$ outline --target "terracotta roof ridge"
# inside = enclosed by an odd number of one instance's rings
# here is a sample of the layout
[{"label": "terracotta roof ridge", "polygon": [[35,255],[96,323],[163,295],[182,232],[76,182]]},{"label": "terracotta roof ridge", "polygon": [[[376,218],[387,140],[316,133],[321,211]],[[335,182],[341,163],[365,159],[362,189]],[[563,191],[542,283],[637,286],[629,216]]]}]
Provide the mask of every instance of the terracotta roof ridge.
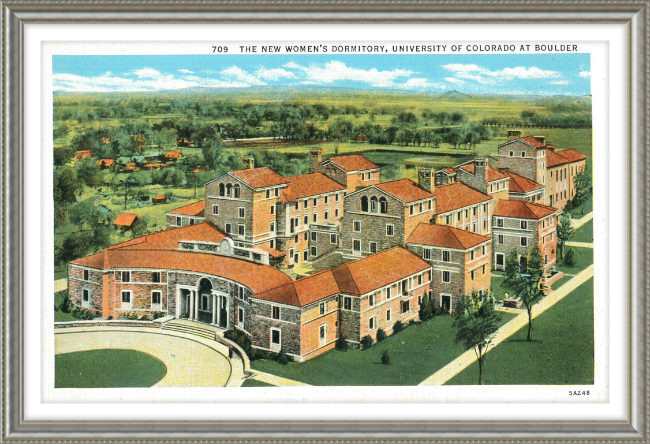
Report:
[{"label": "terracotta roof ridge", "polygon": [[458,242],[461,247],[465,248],[465,246],[458,236],[457,235],[454,230],[450,229],[453,227],[445,226],[449,229],[447,231],[451,233]]}]

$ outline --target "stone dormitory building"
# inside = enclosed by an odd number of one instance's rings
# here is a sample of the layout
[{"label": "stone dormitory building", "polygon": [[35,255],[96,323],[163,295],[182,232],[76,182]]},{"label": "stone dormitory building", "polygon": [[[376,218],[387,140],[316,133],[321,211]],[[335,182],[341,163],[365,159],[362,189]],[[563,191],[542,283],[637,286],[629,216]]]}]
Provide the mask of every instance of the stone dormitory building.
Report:
[{"label": "stone dormitory building", "polygon": [[[394,323],[415,320],[424,294],[438,306],[453,311],[460,297],[472,291],[491,291],[491,270],[501,270],[506,256],[514,249],[524,259],[534,245],[540,247],[548,269],[555,264],[557,209],[544,203],[553,194],[564,195],[565,177],[556,166],[539,166],[544,175],[554,175],[552,191],[511,158],[505,168],[488,159],[479,158],[454,168],[418,170],[418,182],[406,179],[381,182],[380,167],[360,155],[336,156],[323,161],[321,149],[311,150],[310,174],[285,177],[266,167],[229,172],[205,184],[205,200],[167,212],[167,229],[114,245],[96,254],[72,261],[69,266],[69,290],[73,304],[90,310],[103,317],[121,318],[131,313],[142,314],[161,312],[165,315],[244,331],[257,349],[283,351],[299,360],[308,359],[333,348],[338,337],[357,344],[366,335],[376,338],[379,328],[391,335]],[[580,171],[579,161],[567,164],[566,183],[572,183],[571,171]],[[541,148],[522,140],[531,154],[549,150],[545,142]],[[506,156],[515,142],[510,141],[498,149]]]}]

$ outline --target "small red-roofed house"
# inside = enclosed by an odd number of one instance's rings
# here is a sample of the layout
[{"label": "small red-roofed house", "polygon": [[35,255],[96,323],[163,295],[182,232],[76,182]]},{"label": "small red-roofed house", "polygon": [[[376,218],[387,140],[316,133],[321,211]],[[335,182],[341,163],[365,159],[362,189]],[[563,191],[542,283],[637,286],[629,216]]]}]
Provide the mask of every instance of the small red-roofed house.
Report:
[{"label": "small red-roofed house", "polygon": [[557,242],[557,220],[560,211],[556,208],[536,203],[520,200],[498,201],[493,216],[493,244],[494,258],[493,265],[495,270],[504,270],[507,257],[513,250],[517,253],[520,264],[524,270],[527,266],[531,250],[534,246],[539,248],[544,262],[544,268],[548,269],[554,266],[556,262]]},{"label": "small red-roofed house", "polygon": [[115,159],[111,158],[103,158],[97,161],[97,165],[102,169],[104,169],[109,168],[113,166],[115,162]]},{"label": "small red-roofed house", "polygon": [[491,292],[491,270],[492,240],[488,237],[444,225],[428,224],[420,224],[407,240],[407,248],[432,264],[431,299],[436,306],[453,313],[461,297],[474,291],[481,292]]},{"label": "small red-roofed house", "polygon": [[119,213],[114,222],[114,225],[116,229],[124,230],[128,230],[132,228],[134,224],[140,217],[135,213],[123,212]]},{"label": "small red-roofed house", "polygon": [[357,189],[380,183],[380,167],[367,159],[361,155],[350,155],[334,156],[322,162],[322,149],[316,148],[310,151],[311,157],[311,165],[310,172],[319,172],[324,174],[345,187],[348,193],[354,192]]}]

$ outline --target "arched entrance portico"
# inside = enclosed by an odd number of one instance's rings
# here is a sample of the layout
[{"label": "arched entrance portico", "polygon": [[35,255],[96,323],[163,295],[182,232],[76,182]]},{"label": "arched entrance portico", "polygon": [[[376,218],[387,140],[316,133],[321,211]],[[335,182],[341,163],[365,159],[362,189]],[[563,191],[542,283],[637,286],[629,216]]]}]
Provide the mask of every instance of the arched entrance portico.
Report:
[{"label": "arched entrance portico", "polygon": [[214,290],[211,281],[207,278],[200,278],[196,286],[179,285],[177,289],[176,317],[180,319],[187,319],[212,324],[224,328],[228,328],[229,324],[228,315],[229,299],[228,295]]}]

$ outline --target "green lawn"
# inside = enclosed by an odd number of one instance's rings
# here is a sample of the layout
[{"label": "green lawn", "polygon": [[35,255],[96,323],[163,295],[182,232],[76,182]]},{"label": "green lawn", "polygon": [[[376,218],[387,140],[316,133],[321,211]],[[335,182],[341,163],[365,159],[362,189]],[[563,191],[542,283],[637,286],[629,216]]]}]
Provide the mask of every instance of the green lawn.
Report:
[{"label": "green lawn", "polygon": [[[333,350],[302,363],[290,363],[284,366],[273,361],[263,360],[253,361],[251,365],[255,369],[313,385],[326,386],[393,386],[416,385],[464,352],[462,345],[454,344],[453,318],[449,316],[439,316],[430,321],[413,325],[401,332],[375,344],[368,350],[351,349],[346,351]],[[382,365],[380,357],[386,349],[391,359],[389,365]],[[503,312],[502,323],[509,321],[514,315]]]},{"label": "green lawn", "polygon": [[583,270],[593,263],[593,248],[569,247],[564,247],[564,254],[565,258],[569,250],[573,250],[575,253],[575,265],[571,267],[567,266],[558,257],[558,262],[555,267],[557,269],[565,272],[571,274],[576,274]]},{"label": "green lawn", "polygon": [[55,360],[55,388],[102,388],[125,387],[151,387],[163,378],[167,374],[167,369],[163,362],[148,354],[132,350],[110,349],[96,350],[63,354],[57,354]]},{"label": "green lawn", "polygon": [[[70,321],[75,320],[71,313],[65,313],[60,310],[55,311],[55,322]],[[54,293],[54,303],[57,308],[62,302],[63,297],[64,291]]]},{"label": "green lawn", "polygon": [[574,219],[579,219],[593,210],[593,196],[590,195],[586,201],[582,205],[571,210],[569,212]]},{"label": "green lawn", "polygon": [[570,241],[578,242],[582,242],[593,243],[593,219],[592,219],[579,228],[574,231]]},{"label": "green lawn", "polygon": [[252,379],[246,379],[241,386],[242,387],[276,387],[267,383]]},{"label": "green lawn", "polygon": [[[594,374],[593,279],[590,279],[534,320],[534,342],[527,342],[527,326],[521,329],[486,355],[484,367],[484,384],[501,385],[568,385],[593,384]],[[448,382],[449,385],[474,385],[478,383],[478,363],[474,363]]]},{"label": "green lawn", "polygon": [[570,276],[566,275],[560,279],[552,285],[552,289],[555,290],[559,289],[561,286],[574,277],[575,276]]}]

